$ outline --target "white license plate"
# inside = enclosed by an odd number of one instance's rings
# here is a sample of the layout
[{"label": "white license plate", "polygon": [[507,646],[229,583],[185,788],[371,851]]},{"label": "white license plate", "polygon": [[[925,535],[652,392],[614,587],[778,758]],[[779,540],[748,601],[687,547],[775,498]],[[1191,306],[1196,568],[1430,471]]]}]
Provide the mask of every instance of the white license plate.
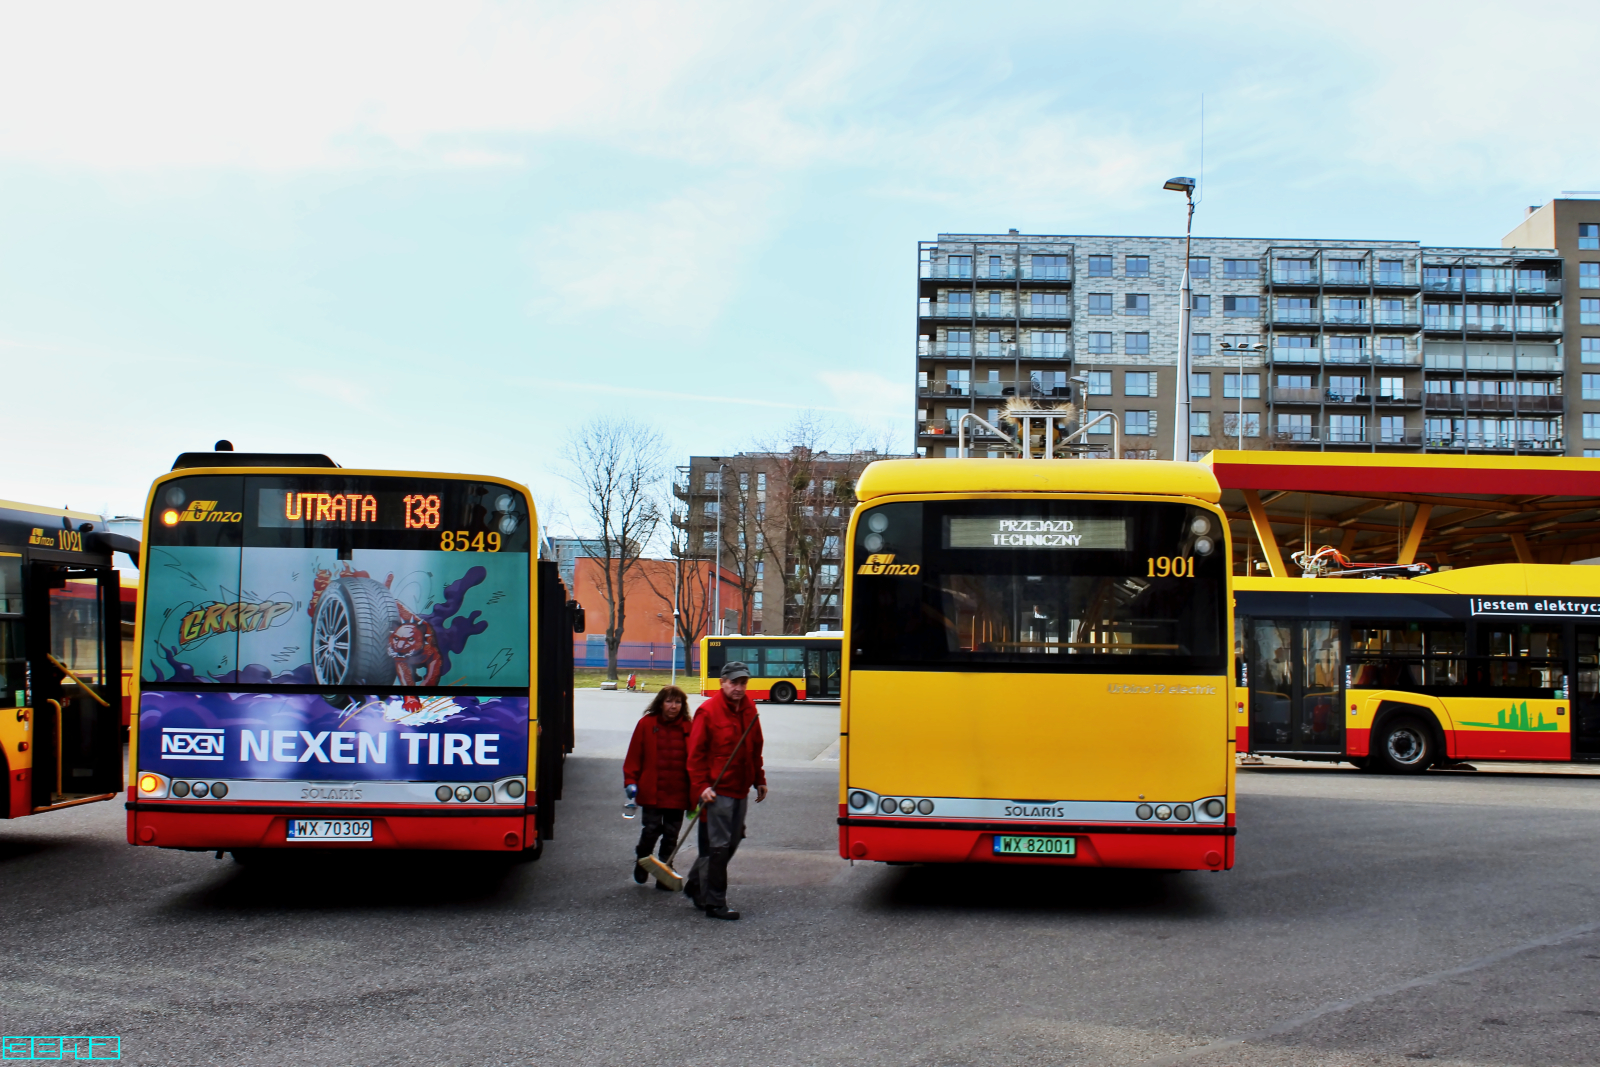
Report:
[{"label": "white license plate", "polygon": [[1075,855],[1075,839],[1071,837],[994,835],[993,854],[1000,855],[1071,856]]},{"label": "white license plate", "polygon": [[287,840],[292,841],[372,841],[372,823],[370,819],[358,820],[315,820],[293,819],[288,823]]}]

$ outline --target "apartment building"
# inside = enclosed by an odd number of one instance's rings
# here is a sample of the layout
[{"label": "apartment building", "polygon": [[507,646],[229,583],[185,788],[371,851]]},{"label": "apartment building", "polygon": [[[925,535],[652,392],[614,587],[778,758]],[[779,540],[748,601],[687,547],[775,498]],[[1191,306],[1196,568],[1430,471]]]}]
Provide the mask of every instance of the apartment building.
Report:
[{"label": "apartment building", "polygon": [[[1563,449],[1563,260],[1556,248],[1433,248],[1413,242],[1195,238],[1191,252],[1191,457],[1216,448],[1530,452],[1545,454]],[[961,420],[969,412],[1005,433],[1007,404],[1071,400],[1080,423],[1109,410],[1119,421],[1125,458],[1171,458],[1184,241],[1168,237],[1026,236],[1014,231],[1007,235],[946,234],[920,244],[916,430],[920,455],[955,455]],[[1005,442],[969,419],[974,455],[1005,456]],[[1110,454],[1111,420],[1103,420],[1086,437],[1091,453]]]},{"label": "apartment building", "polygon": [[1557,250],[1563,261],[1565,275],[1577,289],[1564,301],[1562,317],[1563,347],[1562,374],[1570,386],[1566,392],[1567,454],[1600,458],[1600,199],[1555,199],[1541,206],[1530,206],[1523,222],[1504,237],[1502,243],[1505,248],[1549,247]]},{"label": "apartment building", "polygon": [[[720,554],[723,589],[720,617],[710,626],[714,632],[790,634],[841,629],[843,540],[854,503],[854,485],[865,465],[879,459],[904,458],[871,451],[832,453],[797,446],[786,452],[746,452],[728,456],[697,456],[678,469],[672,485],[674,549],[682,558],[710,560]],[[729,584],[750,590],[747,603],[728,596]]]}]

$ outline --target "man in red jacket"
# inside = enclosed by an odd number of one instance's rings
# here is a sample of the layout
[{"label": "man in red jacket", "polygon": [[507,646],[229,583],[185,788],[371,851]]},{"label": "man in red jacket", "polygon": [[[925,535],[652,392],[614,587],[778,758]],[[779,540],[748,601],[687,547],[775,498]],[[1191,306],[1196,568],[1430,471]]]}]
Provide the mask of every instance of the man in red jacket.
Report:
[{"label": "man in red jacket", "polygon": [[762,757],[763,739],[755,704],[745,693],[750,674],[743,662],[729,661],[720,672],[720,691],[701,705],[694,718],[689,741],[688,767],[692,793],[702,806],[698,835],[699,855],[685,883],[685,892],[709,919],[738,920],[740,915],[726,906],[727,866],[744,834],[749,791],[754,787],[758,804],[766,798],[767,788]]}]

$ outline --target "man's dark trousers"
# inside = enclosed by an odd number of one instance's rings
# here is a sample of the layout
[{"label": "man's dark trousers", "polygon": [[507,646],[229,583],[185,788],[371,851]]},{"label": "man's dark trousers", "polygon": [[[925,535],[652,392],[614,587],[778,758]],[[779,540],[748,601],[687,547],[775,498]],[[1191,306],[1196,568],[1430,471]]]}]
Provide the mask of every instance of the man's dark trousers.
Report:
[{"label": "man's dark trousers", "polygon": [[664,862],[668,859],[676,845],[683,821],[683,812],[675,808],[661,808],[645,806],[643,810],[641,836],[636,848],[636,856],[642,858],[650,854],[658,839],[660,843],[659,855]]},{"label": "man's dark trousers", "polygon": [[702,810],[698,832],[699,855],[687,879],[689,889],[697,904],[710,908],[726,906],[727,866],[744,834],[749,799],[720,796]]}]

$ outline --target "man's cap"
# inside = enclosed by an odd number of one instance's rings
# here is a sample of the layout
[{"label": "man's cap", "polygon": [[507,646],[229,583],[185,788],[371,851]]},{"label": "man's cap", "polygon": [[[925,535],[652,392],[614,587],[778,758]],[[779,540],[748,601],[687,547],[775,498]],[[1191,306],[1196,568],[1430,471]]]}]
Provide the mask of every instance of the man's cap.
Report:
[{"label": "man's cap", "polygon": [[744,662],[736,660],[725,663],[720,674],[720,680],[731,680],[750,679],[750,674]]}]

